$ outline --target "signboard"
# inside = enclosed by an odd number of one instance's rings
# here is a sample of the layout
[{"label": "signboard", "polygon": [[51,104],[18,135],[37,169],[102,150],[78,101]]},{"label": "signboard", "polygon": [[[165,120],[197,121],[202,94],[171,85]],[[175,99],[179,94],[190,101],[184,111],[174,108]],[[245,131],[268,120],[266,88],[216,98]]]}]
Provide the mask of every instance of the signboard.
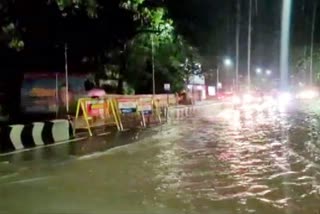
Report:
[{"label": "signboard", "polygon": [[153,99],[149,99],[150,98],[146,99],[141,99],[139,103],[139,111],[143,113],[144,115],[148,115],[152,114],[153,109],[152,100]]},{"label": "signboard", "polygon": [[166,91],[170,91],[171,87],[169,83],[165,83],[164,86],[164,90]]},{"label": "signboard", "polygon": [[119,99],[118,102],[118,106],[121,113],[124,114],[136,113],[137,112],[137,108],[138,104],[136,99]]},{"label": "signboard", "polygon": [[90,117],[91,116],[95,116],[95,117],[99,116],[104,117],[104,107],[105,103],[104,100],[100,100],[98,99],[96,100],[89,101],[86,103],[87,107],[87,111]]},{"label": "signboard", "polygon": [[208,95],[211,96],[215,96],[216,94],[216,87],[212,86],[208,86]]},{"label": "signboard", "polygon": [[195,85],[205,85],[205,79],[204,75],[198,74],[200,75],[194,75],[190,76],[189,81],[190,84]]}]

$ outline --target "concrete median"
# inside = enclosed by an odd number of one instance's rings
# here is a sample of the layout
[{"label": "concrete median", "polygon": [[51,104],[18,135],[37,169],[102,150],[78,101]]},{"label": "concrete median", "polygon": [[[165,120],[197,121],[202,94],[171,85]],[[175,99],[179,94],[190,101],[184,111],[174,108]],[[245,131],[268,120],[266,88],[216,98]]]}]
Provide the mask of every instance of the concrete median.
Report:
[{"label": "concrete median", "polygon": [[30,124],[18,124],[7,126],[1,127],[0,132],[0,153],[5,153],[23,149],[32,148],[37,146],[41,146],[53,144],[59,142],[66,141],[73,138],[73,131],[72,124],[67,120],[51,120],[53,121],[37,122]]}]

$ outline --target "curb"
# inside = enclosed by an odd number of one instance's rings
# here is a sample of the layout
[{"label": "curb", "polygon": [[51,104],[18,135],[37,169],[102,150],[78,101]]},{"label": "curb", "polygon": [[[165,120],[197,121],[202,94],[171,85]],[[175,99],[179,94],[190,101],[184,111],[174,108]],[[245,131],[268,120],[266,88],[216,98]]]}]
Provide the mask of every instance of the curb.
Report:
[{"label": "curb", "polygon": [[30,124],[24,124],[26,125],[18,124],[1,127],[0,134],[0,153],[5,153],[12,152],[18,150],[32,148],[40,146],[48,145],[64,141],[70,140],[73,136],[73,128],[71,123],[67,120],[53,120],[49,121],[41,122],[37,122]]}]

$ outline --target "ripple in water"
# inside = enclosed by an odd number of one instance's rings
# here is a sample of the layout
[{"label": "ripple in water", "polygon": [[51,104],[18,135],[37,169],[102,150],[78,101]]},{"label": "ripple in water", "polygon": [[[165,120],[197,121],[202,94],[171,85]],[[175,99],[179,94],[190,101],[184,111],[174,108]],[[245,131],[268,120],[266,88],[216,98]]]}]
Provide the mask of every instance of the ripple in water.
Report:
[{"label": "ripple in water", "polygon": [[319,117],[312,116],[310,112],[299,112],[295,109],[285,112],[269,111],[243,112],[227,109],[217,116],[213,116],[208,112],[197,118],[180,125],[180,130],[183,136],[181,141],[162,147],[161,151],[157,157],[160,163],[155,170],[156,178],[159,184],[157,188],[159,203],[170,203],[201,212],[208,212],[214,210],[218,213],[222,213],[226,210],[230,213],[316,213],[320,210],[319,202],[320,180],[320,151],[319,142],[317,137],[320,130],[320,122]]}]

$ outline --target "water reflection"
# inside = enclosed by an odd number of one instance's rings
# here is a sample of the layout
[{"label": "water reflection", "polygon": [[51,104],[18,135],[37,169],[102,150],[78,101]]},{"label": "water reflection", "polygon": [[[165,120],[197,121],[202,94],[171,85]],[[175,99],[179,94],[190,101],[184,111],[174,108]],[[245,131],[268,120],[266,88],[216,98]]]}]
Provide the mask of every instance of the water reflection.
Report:
[{"label": "water reflection", "polygon": [[319,166],[318,166],[320,151],[317,145],[317,134],[311,132],[318,129],[319,120],[313,119],[303,120],[307,114],[297,111],[297,116],[292,114],[293,109],[252,109],[247,111],[230,109],[226,109],[216,117],[206,117],[190,121],[189,126],[183,127],[184,137],[180,142],[176,142],[173,147],[163,147],[157,158],[160,164],[156,170],[157,178],[160,185],[157,189],[160,195],[167,197],[169,193],[174,194],[171,200],[181,200],[186,206],[190,206],[198,210],[204,211],[217,208],[230,210],[234,213],[309,213],[317,211],[315,204],[319,196]]},{"label": "water reflection", "polygon": [[[36,208],[44,213],[170,213],[178,214],[183,213],[191,214],[214,213],[237,213],[280,214],[284,213],[303,214],[317,213],[319,209],[320,177],[320,148],[319,144],[320,118],[316,112],[302,106],[293,105],[281,110],[274,108],[255,108],[239,110],[228,107],[221,109],[214,108],[203,110],[199,116],[154,130],[122,133],[99,138],[91,141],[39,150],[29,153],[11,156],[8,160],[0,160],[0,195],[4,195],[0,204],[0,211],[7,211],[11,213],[19,213]],[[105,150],[120,145],[127,145],[113,150]]]}]

